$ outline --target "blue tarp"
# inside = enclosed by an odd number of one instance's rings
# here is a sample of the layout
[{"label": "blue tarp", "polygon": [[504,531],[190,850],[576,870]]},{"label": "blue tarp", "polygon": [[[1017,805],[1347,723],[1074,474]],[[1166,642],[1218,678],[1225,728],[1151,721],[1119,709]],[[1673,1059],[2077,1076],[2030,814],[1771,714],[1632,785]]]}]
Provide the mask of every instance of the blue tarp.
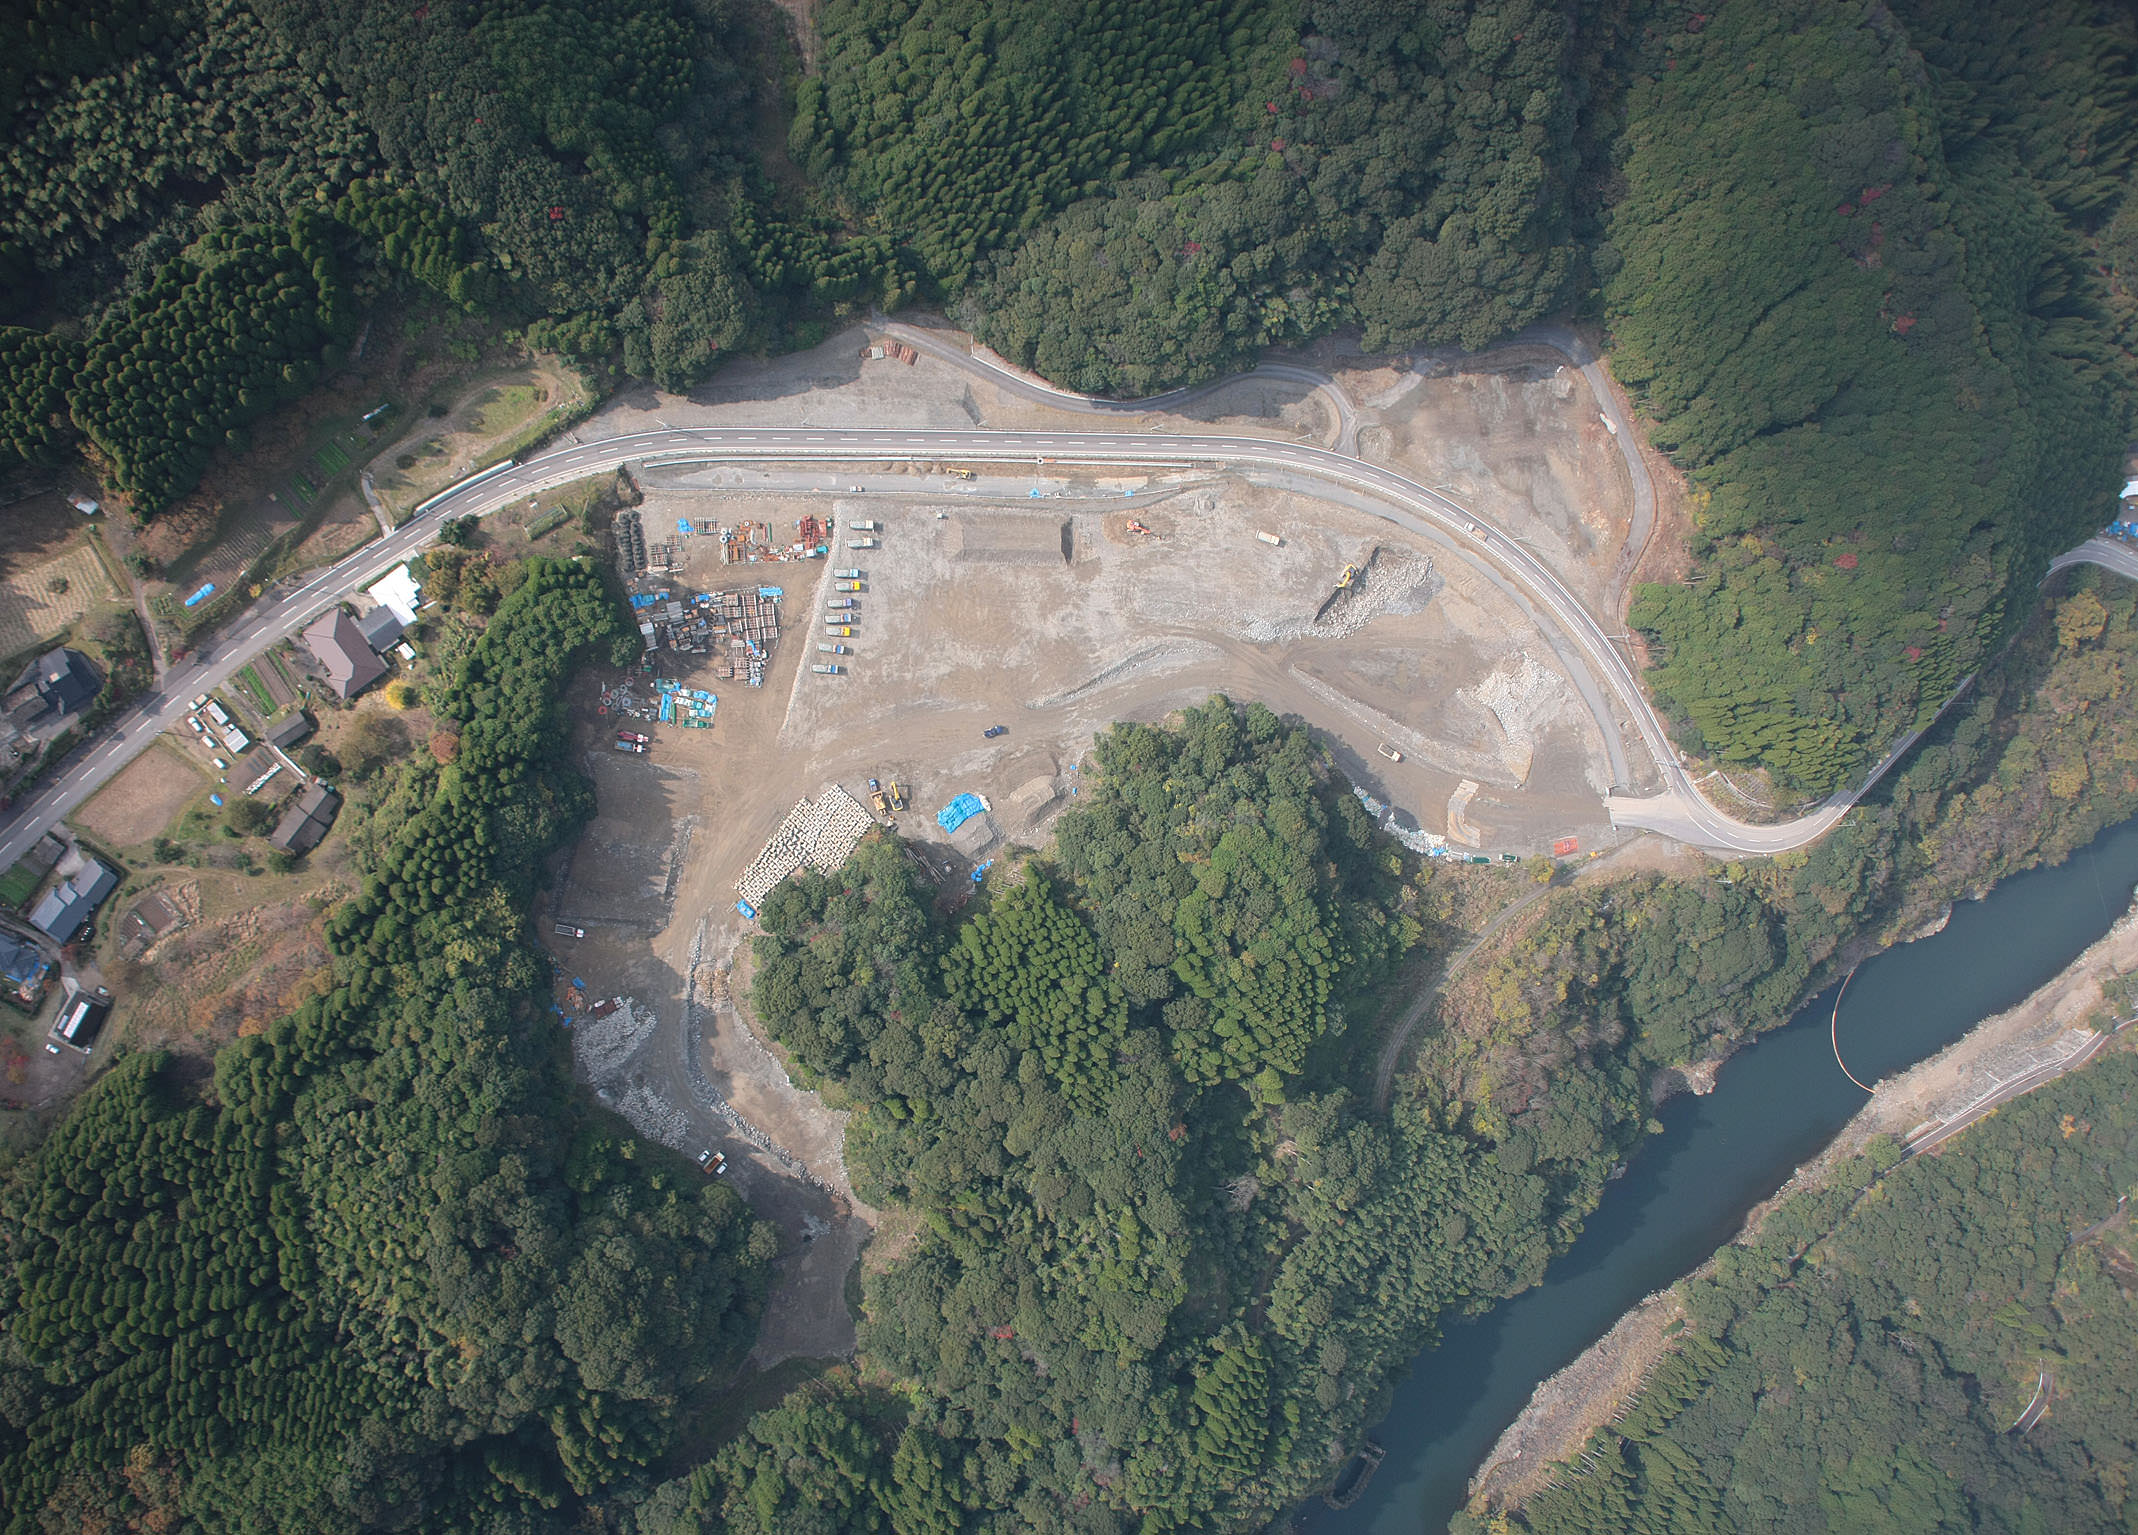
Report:
[{"label": "blue tarp", "polygon": [[985,807],[977,796],[970,793],[963,793],[958,796],[937,815],[938,825],[947,833],[956,831],[966,821],[983,812]]},{"label": "blue tarp", "polygon": [[745,900],[738,900],[736,904],[737,911],[748,919],[755,920],[757,914],[755,909]]},{"label": "blue tarp", "polygon": [[758,595],[762,598],[777,600],[783,599],[783,588],[776,586],[759,586]]},{"label": "blue tarp", "polygon": [[185,600],[183,605],[188,608],[195,606],[214,594],[217,588],[213,582],[204,585]]},{"label": "blue tarp", "polygon": [[665,589],[653,594],[633,595],[630,600],[634,610],[643,610],[669,600],[670,593]]}]

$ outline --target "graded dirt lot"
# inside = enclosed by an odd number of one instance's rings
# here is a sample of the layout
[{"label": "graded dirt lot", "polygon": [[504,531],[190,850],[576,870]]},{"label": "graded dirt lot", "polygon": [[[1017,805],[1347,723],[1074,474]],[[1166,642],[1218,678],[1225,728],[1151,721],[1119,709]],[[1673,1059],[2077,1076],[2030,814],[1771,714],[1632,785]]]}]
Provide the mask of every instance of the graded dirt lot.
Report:
[{"label": "graded dirt lot", "polygon": [[[706,659],[657,651],[659,674],[719,695],[714,728],[694,731],[602,711],[627,679],[644,705],[652,679],[609,672],[582,677],[572,698],[582,762],[596,784],[599,814],[557,867],[544,931],[561,922],[585,937],[549,935],[583,1076],[642,1132],[689,1152],[718,1148],[746,1196],[788,1233],[789,1251],[755,1362],[838,1355],[853,1346],[843,1282],[874,1213],[854,1202],[840,1157],[845,1117],[794,1081],[736,1004],[748,985],[750,924],[735,908],[737,879],[797,800],[838,783],[866,802],[869,776],[902,781],[912,800],[899,825],[950,905],[970,894],[969,870],[1010,845],[1042,846],[1054,818],[1074,803],[1091,740],[1116,720],[1155,720],[1219,691],[1313,725],[1350,780],[1397,810],[1401,826],[1460,851],[1531,854],[1572,836],[1584,851],[1616,843],[1601,801],[1612,782],[1604,736],[1525,607],[1443,536],[1410,535],[1377,518],[1272,481],[1179,469],[857,464],[808,470],[739,465],[636,468],[646,542],[675,545],[674,563],[634,588],[675,594],[780,586],[783,634],[759,689],[715,677]],[[1361,448],[1433,483],[1467,473],[1505,526],[1563,554],[1580,591],[1602,593],[1627,532],[1624,474],[1578,374],[1528,353],[1474,367],[1359,364],[1344,373]],[[1091,423],[938,361],[867,361],[856,331],[803,355],[731,366],[688,401],[643,388],[611,404],[570,435],[582,442],[667,424],[1032,428]],[[1115,430],[1232,432],[1325,443],[1346,430],[1339,404],[1309,382],[1260,379],[1201,395],[1184,412],[1117,415]],[[760,521],[783,543],[806,514],[837,518],[829,559],[729,565],[708,528]],[[987,797],[989,812],[945,837],[934,813],[966,791]],[[851,595],[852,637],[827,637],[828,602]],[[645,756],[614,751],[619,726],[656,738]],[[863,569],[864,592],[836,593],[834,570]],[[599,1021],[588,1010],[603,998],[628,999]]]},{"label": "graded dirt lot", "polygon": [[162,741],[134,761],[70,818],[75,824],[110,846],[121,847],[148,842],[164,832],[174,818],[208,784],[197,765],[175,746]]}]

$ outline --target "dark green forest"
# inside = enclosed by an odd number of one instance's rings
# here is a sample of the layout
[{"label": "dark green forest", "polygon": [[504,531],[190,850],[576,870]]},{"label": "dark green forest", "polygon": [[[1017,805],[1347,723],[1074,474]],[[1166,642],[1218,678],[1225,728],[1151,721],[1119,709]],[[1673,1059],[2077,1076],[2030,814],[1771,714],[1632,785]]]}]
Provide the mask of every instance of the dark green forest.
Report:
[{"label": "dark green forest", "polygon": [[[2126,1049],[2000,1110],[1933,1155],[1905,1161],[1883,1140],[1839,1169],[1826,1188],[1790,1197],[1767,1217],[1753,1241],[1723,1249],[1710,1273],[1686,1283],[1687,1328],[1620,1421],[1589,1444],[1596,1458],[1526,1504],[1511,1526],[1532,1532],[1719,1532],[1903,1530],[1922,1532],[2125,1530],[2137,1514],[2126,1477],[2138,1449],[2131,1399],[2138,1388],[2138,1266],[2118,1200],[2138,1191],[2138,1061]],[[2024,1436],[2011,1433],[2047,1370],[2055,1382],[2050,1412]]]},{"label": "dark green forest", "polygon": [[9,1171],[0,1200],[0,1529],[503,1530],[573,1522],[615,1500],[636,1501],[677,1434],[681,1406],[715,1374],[732,1371],[753,1336],[774,1238],[733,1193],[664,1149],[640,1144],[572,1100],[568,1058],[544,1005],[548,969],[523,916],[541,857],[591,811],[591,789],[565,763],[553,700],[577,657],[633,654],[638,641],[597,576],[576,564],[534,562],[439,695],[462,744],[452,765],[418,754],[381,787],[362,890],[328,917],[333,989],[257,1035],[224,1046],[207,1072],[158,1054],[129,1054],[92,1087],[38,1152]]},{"label": "dark green forest", "polygon": [[2132,415],[2138,204],[2129,205],[2134,18],[2103,0],[1859,3],[1656,0],[1066,0],[829,0],[804,40],[762,0],[560,0],[382,6],[351,0],[35,0],[14,10],[23,42],[0,74],[0,469],[84,454],[144,517],[183,497],[217,453],[243,451],[249,422],[342,363],[361,315],[391,291],[473,312],[588,365],[687,389],[727,355],[815,343],[836,324],[916,301],[945,309],[1010,358],[1075,388],[1131,395],[1223,375],[1275,347],[1350,329],[1370,352],[1489,344],[1549,315],[1589,319],[1696,495],[1691,578],[1640,591],[1631,619],[1650,638],[1651,684],[1689,749],[1769,770],[1784,791],[1824,792],[1859,774],[2014,632],[2044,559],[2106,520]]}]

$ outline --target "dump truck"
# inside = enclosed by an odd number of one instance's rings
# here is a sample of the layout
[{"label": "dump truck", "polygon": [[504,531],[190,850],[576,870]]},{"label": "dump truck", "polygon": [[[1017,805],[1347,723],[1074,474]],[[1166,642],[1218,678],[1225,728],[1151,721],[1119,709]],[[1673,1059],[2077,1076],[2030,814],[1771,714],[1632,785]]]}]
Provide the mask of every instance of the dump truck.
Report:
[{"label": "dump truck", "polygon": [[643,744],[619,738],[613,743],[616,751],[633,754],[643,754],[646,748]]},{"label": "dump truck", "polygon": [[836,610],[852,609],[859,606],[855,598],[849,596],[828,599],[826,604],[828,608]]},{"label": "dump truck", "polygon": [[816,674],[837,676],[841,674],[842,668],[836,664],[817,663],[812,665],[812,671]]},{"label": "dump truck", "polygon": [[858,580],[863,578],[864,572],[858,568],[849,568],[847,569],[835,569],[832,573],[837,579],[851,579]]},{"label": "dump truck", "polygon": [[868,550],[880,547],[878,540],[872,537],[849,539],[847,547],[851,550]]},{"label": "dump truck", "polygon": [[869,533],[878,531],[878,524],[872,520],[853,520],[848,523],[850,531]]},{"label": "dump truck", "polygon": [[827,633],[842,638],[849,638],[853,636],[853,629],[847,626],[833,625],[827,625]]},{"label": "dump truck", "polygon": [[818,652],[843,655],[849,653],[849,647],[835,642],[818,642],[817,647]]},{"label": "dump truck", "polygon": [[1377,748],[1379,754],[1392,762],[1401,763],[1404,759],[1402,753],[1394,747],[1385,742],[1379,744]]},{"label": "dump truck", "polygon": [[858,580],[842,580],[835,582],[835,590],[840,592],[859,593],[865,590],[863,583]]}]

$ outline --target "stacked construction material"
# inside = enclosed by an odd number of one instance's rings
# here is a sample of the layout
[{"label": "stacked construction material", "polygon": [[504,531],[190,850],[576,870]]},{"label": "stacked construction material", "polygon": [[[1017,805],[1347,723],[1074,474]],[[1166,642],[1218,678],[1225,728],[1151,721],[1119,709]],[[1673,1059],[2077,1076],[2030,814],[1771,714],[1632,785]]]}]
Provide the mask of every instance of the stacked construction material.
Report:
[{"label": "stacked construction material", "polygon": [[751,908],[760,908],[767,894],[791,873],[806,865],[829,875],[844,863],[873,823],[866,809],[843,788],[833,784],[814,801],[801,798],[737,883],[737,890]]}]

